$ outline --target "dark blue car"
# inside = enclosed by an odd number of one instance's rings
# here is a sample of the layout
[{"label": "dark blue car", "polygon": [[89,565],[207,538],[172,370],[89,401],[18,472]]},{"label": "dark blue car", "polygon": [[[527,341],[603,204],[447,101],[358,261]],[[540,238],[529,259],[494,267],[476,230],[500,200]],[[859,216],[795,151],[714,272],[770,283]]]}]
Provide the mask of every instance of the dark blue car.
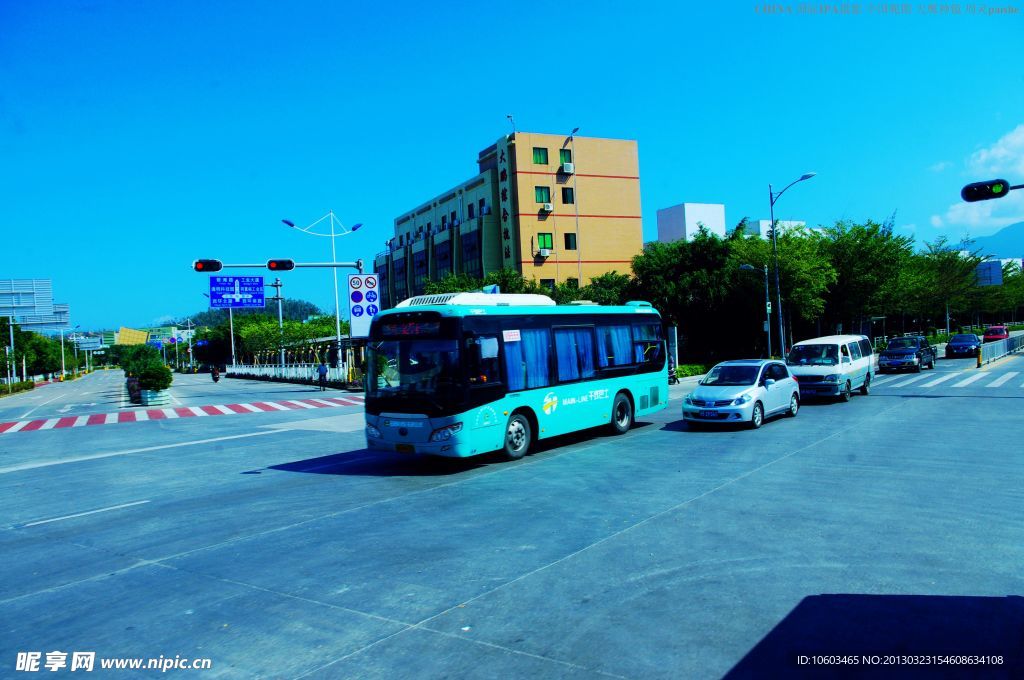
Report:
[{"label": "dark blue car", "polygon": [[976,356],[977,349],[982,345],[982,341],[977,335],[971,334],[957,334],[952,337],[947,344],[945,350],[946,358],[967,357],[972,357]]}]

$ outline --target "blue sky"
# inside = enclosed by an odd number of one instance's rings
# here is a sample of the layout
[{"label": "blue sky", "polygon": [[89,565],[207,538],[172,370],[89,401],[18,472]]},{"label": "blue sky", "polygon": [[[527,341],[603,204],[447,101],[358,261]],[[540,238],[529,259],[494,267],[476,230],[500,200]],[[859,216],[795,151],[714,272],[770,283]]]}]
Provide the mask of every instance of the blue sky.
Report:
[{"label": "blue sky", "polygon": [[[362,230],[339,241],[339,259],[372,258],[390,235],[394,216],[475,173],[475,153],[509,130],[506,113],[524,130],[638,139],[645,239],[656,237],[656,209],[684,201],[725,203],[730,225],[744,216],[767,218],[767,182],[781,186],[810,169],[820,175],[790,190],[777,206],[777,217],[829,224],[838,219],[884,219],[896,210],[898,228],[924,242],[941,234],[982,236],[1024,216],[1024,190],[996,203],[959,206],[958,189],[968,181],[997,176],[1024,183],[1024,2],[1015,15],[948,14],[928,15],[927,5],[909,4],[910,15],[872,14],[873,3],[854,3],[861,15],[801,15],[800,7],[822,7],[815,3],[781,3],[793,13],[764,14],[759,3],[560,3],[126,2],[0,2],[0,197],[0,277],[52,277],[57,299],[71,303],[74,323],[93,328],[140,324],[204,308],[205,278],[189,269],[197,256],[256,262],[272,256],[321,261],[329,256],[328,242],[288,231],[281,217],[306,225],[332,208],[345,224],[364,223]],[[334,309],[329,271],[305,270],[285,275],[285,293]]]}]

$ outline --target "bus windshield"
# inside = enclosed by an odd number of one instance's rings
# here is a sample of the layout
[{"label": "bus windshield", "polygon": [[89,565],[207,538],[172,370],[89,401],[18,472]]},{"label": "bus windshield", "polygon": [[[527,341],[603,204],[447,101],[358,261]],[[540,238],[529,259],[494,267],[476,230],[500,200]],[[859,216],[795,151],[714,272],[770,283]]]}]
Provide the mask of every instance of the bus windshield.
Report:
[{"label": "bus windshield", "polygon": [[369,344],[370,355],[367,396],[373,398],[412,396],[435,398],[439,392],[449,392],[461,383],[458,342],[454,339],[422,339],[404,340],[386,340]]}]

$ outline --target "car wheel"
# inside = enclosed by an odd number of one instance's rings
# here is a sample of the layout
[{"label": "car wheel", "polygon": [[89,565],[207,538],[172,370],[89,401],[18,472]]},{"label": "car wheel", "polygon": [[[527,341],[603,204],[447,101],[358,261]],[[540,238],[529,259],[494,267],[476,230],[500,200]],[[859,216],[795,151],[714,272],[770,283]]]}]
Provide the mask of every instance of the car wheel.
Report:
[{"label": "car wheel", "polygon": [[530,422],[525,416],[519,413],[515,413],[509,419],[506,429],[506,434],[503,453],[506,460],[517,460],[522,458],[530,448],[532,436]]},{"label": "car wheel", "polygon": [[789,417],[794,417],[798,414],[799,408],[799,398],[797,393],[792,393],[789,408],[785,414]]},{"label": "car wheel", "polygon": [[864,382],[860,389],[860,395],[866,396],[870,394],[870,389],[871,375],[869,372],[865,377]]},{"label": "car wheel", "polygon": [[916,373],[920,373],[922,370],[922,363],[920,362],[914,366],[913,372]]},{"label": "car wheel", "polygon": [[934,355],[930,361],[929,366],[930,370],[934,370],[935,366],[936,358],[935,359]]},{"label": "car wheel", "polygon": [[849,402],[852,394],[852,386],[851,381],[847,380],[839,395],[839,400],[843,402]]},{"label": "car wheel", "polygon": [[611,431],[615,434],[624,434],[629,430],[633,422],[633,417],[632,406],[629,399],[626,394],[620,392],[615,398],[613,405],[610,426]]},{"label": "car wheel", "polygon": [[762,426],[764,419],[764,409],[761,402],[756,402],[753,408],[750,424],[751,429],[758,429]]}]

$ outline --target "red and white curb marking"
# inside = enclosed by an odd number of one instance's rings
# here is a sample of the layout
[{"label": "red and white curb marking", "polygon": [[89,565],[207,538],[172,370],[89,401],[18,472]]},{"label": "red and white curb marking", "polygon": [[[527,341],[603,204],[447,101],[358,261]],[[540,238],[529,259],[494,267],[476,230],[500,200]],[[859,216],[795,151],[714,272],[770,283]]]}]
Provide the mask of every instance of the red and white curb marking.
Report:
[{"label": "red and white curb marking", "polygon": [[19,421],[0,423],[0,435],[13,433],[98,425],[102,425],[183,418],[322,408],[331,408],[362,405],[364,400],[362,396],[350,396],[343,398],[301,399],[277,401],[262,401],[247,403],[149,409],[99,414]]}]

